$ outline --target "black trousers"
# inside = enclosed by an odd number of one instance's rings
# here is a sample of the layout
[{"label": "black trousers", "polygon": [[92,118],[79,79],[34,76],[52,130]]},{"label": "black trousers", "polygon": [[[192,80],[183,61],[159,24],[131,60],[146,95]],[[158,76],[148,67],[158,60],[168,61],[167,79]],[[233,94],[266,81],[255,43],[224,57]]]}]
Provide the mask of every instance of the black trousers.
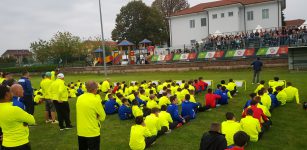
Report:
[{"label": "black trousers", "polygon": [[259,83],[259,81],[260,71],[254,71],[253,78],[253,83]]},{"label": "black trousers", "polygon": [[5,147],[3,146],[1,150],[31,150],[30,144],[28,143],[20,146],[14,147]]},{"label": "black trousers", "polygon": [[84,137],[78,136],[78,138],[79,150],[100,150],[100,136],[94,137]]},{"label": "black trousers", "polygon": [[59,124],[60,128],[65,128],[64,125],[64,121],[66,126],[66,127],[70,127],[71,126],[70,115],[70,109],[69,104],[68,102],[64,102],[60,103],[57,101],[55,100],[53,101],[57,112]]},{"label": "black trousers", "polygon": [[153,137],[149,137],[145,138],[146,147],[144,148],[148,148],[156,141],[157,137],[155,136],[151,136]]},{"label": "black trousers", "polygon": [[25,106],[25,111],[32,115],[34,114],[34,103],[35,105],[33,98],[33,96],[31,95],[27,95],[23,97],[23,102]]},{"label": "black trousers", "polygon": [[169,128],[173,130],[174,129],[176,128],[179,123],[180,122],[174,121],[172,121],[174,122],[169,124]]}]

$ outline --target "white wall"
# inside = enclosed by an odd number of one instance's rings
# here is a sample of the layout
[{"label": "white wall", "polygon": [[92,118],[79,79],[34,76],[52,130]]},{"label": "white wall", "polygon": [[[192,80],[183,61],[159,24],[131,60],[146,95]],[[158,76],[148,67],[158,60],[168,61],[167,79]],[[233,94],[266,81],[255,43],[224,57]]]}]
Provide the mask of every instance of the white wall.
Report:
[{"label": "white wall", "polygon": [[[203,39],[208,36],[208,18],[206,13],[202,11],[202,13],[193,14],[182,16],[172,17],[170,21],[171,21],[171,45],[172,47],[183,48],[185,44],[187,46],[191,45],[191,40],[201,41]],[[205,26],[201,27],[201,18],[207,18],[207,26]],[[190,28],[190,20],[194,20],[193,19],[195,20],[195,28]]]},{"label": "white wall", "polygon": [[[247,30],[252,30],[256,28],[258,24],[264,28],[267,28],[278,27],[278,7],[277,2],[270,2],[268,3],[263,3],[252,5],[247,5],[246,8],[246,24]],[[269,18],[267,19],[262,19],[262,9],[269,9]],[[254,19],[255,20],[249,21],[247,19],[247,12],[249,11],[253,11]],[[280,19],[279,18],[281,24],[281,18],[279,15]]]},{"label": "white wall", "polygon": [[[218,30],[222,32],[228,32],[241,31],[240,26],[239,7],[241,5],[229,5],[231,6],[227,6],[209,9],[208,11],[210,19],[209,24],[209,34],[213,34],[214,33]],[[229,17],[228,14],[228,12],[233,12],[233,16]],[[214,20],[212,16],[213,14],[217,14],[217,18],[215,19]],[[224,18],[221,18],[221,13],[224,13]]]}]

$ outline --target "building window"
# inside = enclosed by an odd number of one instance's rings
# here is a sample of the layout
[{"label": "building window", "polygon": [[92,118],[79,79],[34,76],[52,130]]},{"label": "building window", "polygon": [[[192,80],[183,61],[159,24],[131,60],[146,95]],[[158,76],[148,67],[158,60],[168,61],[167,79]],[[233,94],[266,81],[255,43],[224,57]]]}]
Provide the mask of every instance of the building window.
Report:
[{"label": "building window", "polygon": [[207,25],[206,20],[206,18],[201,18],[201,25],[202,27]]},{"label": "building window", "polygon": [[233,12],[228,12],[228,16],[231,17],[233,16]]},{"label": "building window", "polygon": [[217,19],[217,14],[213,14],[212,17],[213,19]]},{"label": "building window", "polygon": [[262,9],[262,19],[268,19],[269,17],[269,9]]},{"label": "building window", "polygon": [[225,14],[223,13],[221,13],[221,18],[224,18]]},{"label": "building window", "polygon": [[252,21],[253,19],[253,11],[248,11],[247,14],[247,19],[248,21]]},{"label": "building window", "polygon": [[190,20],[190,28],[195,28],[195,20]]}]

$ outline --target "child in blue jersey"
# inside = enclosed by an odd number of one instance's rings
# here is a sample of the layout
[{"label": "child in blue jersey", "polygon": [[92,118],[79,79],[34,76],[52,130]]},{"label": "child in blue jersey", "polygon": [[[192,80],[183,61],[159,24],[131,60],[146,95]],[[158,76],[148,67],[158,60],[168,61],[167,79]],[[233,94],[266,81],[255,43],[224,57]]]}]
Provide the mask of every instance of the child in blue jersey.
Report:
[{"label": "child in blue jersey", "polygon": [[123,97],[122,102],[123,104],[119,107],[118,114],[120,119],[122,120],[126,120],[131,119],[133,118],[132,114],[132,110],[129,105],[128,99],[124,98]]},{"label": "child in blue jersey", "polygon": [[274,108],[279,106],[280,104],[281,103],[277,100],[276,96],[276,92],[273,92],[273,88],[268,88],[268,92],[270,97],[271,97],[271,103],[272,101],[270,110],[274,109]]},{"label": "child in blue jersey", "polygon": [[83,94],[84,92],[82,89],[82,82],[81,84],[77,90],[77,96],[79,96]]},{"label": "child in blue jersey", "polygon": [[109,114],[114,114],[118,112],[119,105],[113,97],[113,95],[111,94],[108,95],[109,100],[105,102],[105,110],[106,114],[111,115]]},{"label": "child in blue jersey", "polygon": [[229,104],[228,103],[228,92],[229,92],[226,88],[225,86],[222,86],[220,95],[221,97],[221,98],[218,102],[218,104],[223,105]]},{"label": "child in blue jersey", "polygon": [[192,119],[195,119],[196,118],[196,114],[195,110],[197,110],[198,106],[196,103],[190,102],[190,95],[188,94],[185,95],[185,99],[182,103],[182,108],[181,115],[184,116],[188,116]]},{"label": "child in blue jersey", "polygon": [[256,93],[252,93],[248,96],[250,96],[250,99],[245,103],[247,104],[245,104],[243,109],[245,109],[251,105],[251,102],[254,98],[255,97],[257,96]]},{"label": "child in blue jersey", "polygon": [[178,106],[177,107],[178,101],[178,100],[176,96],[171,96],[170,99],[171,103],[167,108],[167,112],[170,113],[173,120],[175,122],[181,123],[181,125],[185,123],[189,120],[189,118],[187,115],[186,118],[182,117],[179,113]]}]

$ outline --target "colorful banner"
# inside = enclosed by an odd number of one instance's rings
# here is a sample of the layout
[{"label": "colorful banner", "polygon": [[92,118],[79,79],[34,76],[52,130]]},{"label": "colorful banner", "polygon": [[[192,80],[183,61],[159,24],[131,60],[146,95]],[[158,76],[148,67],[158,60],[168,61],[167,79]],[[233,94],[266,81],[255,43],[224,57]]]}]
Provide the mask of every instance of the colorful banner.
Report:
[{"label": "colorful banner", "polygon": [[244,56],[253,56],[255,53],[255,49],[253,48],[249,48],[251,49],[246,49],[245,52]]},{"label": "colorful banner", "polygon": [[192,60],[196,59],[197,54],[195,53],[190,53],[188,57],[188,60]]},{"label": "colorful banner", "polygon": [[207,52],[206,57],[204,58],[211,59],[209,58],[214,58],[215,54],[215,51],[211,51],[213,52]]},{"label": "colorful banner", "polygon": [[268,48],[260,48],[257,53],[256,55],[258,56],[262,55],[266,55],[266,54],[268,50]]},{"label": "colorful banner", "polygon": [[205,59],[206,55],[206,52],[200,52],[198,55],[197,59]]},{"label": "colorful banner", "polygon": [[189,53],[183,53],[185,54],[181,54],[180,60],[187,60],[189,55]]},{"label": "colorful banner", "polygon": [[159,55],[153,55],[151,61],[154,62],[158,61]]},{"label": "colorful banner", "polygon": [[266,55],[276,55],[279,49],[279,47],[270,47],[269,49],[268,47],[268,51],[267,49]]},{"label": "colorful banner", "polygon": [[181,54],[175,54],[173,58],[173,61],[179,61],[181,56]]},{"label": "colorful banner", "polygon": [[167,61],[171,61],[173,58],[173,54],[169,54],[167,55],[166,55],[164,60]]},{"label": "colorful banner", "polygon": [[288,54],[288,46],[281,46],[283,47],[279,47],[278,54]]},{"label": "colorful banner", "polygon": [[226,53],[225,57],[228,58],[233,57],[236,52],[235,50],[228,50]]},{"label": "colorful banner", "polygon": [[235,57],[240,57],[244,56],[245,50],[246,49],[242,49],[240,50],[236,50],[234,56]]},{"label": "colorful banner", "polygon": [[164,61],[166,55],[159,55],[158,60],[159,61]]},{"label": "colorful banner", "polygon": [[221,51],[216,51],[216,52],[214,56],[216,58],[222,58],[224,55],[224,51],[220,50]]}]

